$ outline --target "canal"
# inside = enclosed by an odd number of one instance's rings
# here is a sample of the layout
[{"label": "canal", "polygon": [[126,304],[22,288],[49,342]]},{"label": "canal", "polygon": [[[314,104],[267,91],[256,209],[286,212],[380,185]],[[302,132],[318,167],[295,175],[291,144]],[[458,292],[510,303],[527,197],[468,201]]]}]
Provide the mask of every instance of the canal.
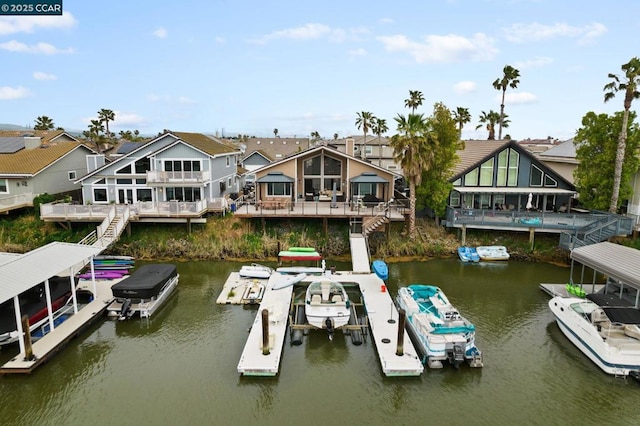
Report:
[{"label": "canal", "polygon": [[[606,375],[566,339],[556,325],[547,305],[549,297],[537,287],[541,283],[566,283],[570,268],[546,264],[517,262],[464,264],[454,259],[389,264],[389,292],[394,296],[399,286],[420,283],[439,285],[462,314],[477,325],[477,344],[484,354],[484,368],[428,370],[418,378],[388,378],[383,375],[371,341],[355,347],[346,336],[339,334],[330,342],[324,332],[310,333],[300,347],[285,343],[280,374],[274,378],[241,377],[235,370],[257,308],[215,304],[228,274],[242,265],[234,262],[177,262],[180,279],[178,291],[151,321],[135,319],[123,323],[105,318],[86,331],[55,357],[28,376],[0,376],[0,423],[10,425],[118,425],[141,424],[170,425],[288,425],[365,424],[369,425],[464,424],[488,425],[503,424],[597,424],[634,425],[640,423],[640,384],[631,379],[623,380]],[[4,362],[16,354],[17,348],[7,346],[0,351],[0,361]],[[350,265],[336,262],[338,271]]]}]

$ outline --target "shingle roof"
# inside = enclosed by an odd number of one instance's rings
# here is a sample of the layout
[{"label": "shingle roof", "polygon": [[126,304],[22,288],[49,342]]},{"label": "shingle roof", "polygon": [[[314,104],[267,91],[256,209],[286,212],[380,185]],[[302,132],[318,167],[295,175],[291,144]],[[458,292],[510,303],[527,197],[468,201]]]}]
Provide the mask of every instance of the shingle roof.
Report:
[{"label": "shingle roof", "polygon": [[41,147],[32,149],[23,149],[15,153],[9,154],[0,154],[0,174],[25,174],[32,175],[36,174],[54,162],[75,149],[84,145],[74,142],[61,142],[61,143],[50,145],[42,145]]},{"label": "shingle roof", "polygon": [[186,142],[190,145],[212,156],[229,153],[233,153],[238,151],[237,149],[232,147],[221,141],[201,133],[179,132],[170,132],[175,136]]}]

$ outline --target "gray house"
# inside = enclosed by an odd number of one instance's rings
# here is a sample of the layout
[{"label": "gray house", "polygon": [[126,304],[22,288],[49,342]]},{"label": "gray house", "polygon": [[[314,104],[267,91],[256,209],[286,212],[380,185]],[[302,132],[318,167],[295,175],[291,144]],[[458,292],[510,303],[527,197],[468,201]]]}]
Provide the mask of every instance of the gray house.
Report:
[{"label": "gray house", "polygon": [[75,140],[61,131],[45,133],[25,133],[21,136],[3,136],[6,132],[0,132],[0,211],[5,212],[15,209],[33,205],[33,198],[43,193],[54,194],[71,194],[76,190],[79,194],[80,187],[76,182],[77,178],[92,170],[92,166],[88,160],[96,152]]},{"label": "gray house", "polygon": [[155,202],[176,201],[189,202],[219,198],[238,191],[237,160],[241,152],[230,144],[204,134],[181,132],[168,132],[142,145],[112,162],[82,177],[79,181],[82,185],[83,199],[85,204],[131,204],[150,201]]}]

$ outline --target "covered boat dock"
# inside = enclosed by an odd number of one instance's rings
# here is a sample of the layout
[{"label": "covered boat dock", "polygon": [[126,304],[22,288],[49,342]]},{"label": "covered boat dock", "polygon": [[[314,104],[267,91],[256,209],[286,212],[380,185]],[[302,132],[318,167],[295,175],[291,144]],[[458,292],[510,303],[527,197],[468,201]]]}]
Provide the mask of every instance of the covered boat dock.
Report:
[{"label": "covered boat dock", "polygon": [[[640,308],[640,250],[609,242],[603,242],[576,248],[571,251],[570,283],[581,287],[588,293],[596,293],[600,291],[626,301],[636,308]],[[543,290],[553,295],[561,293],[548,286],[565,286],[556,284],[540,284]]]},{"label": "covered boat dock", "polygon": [[[92,257],[100,253],[104,249],[91,246],[58,242],[54,242],[27,253],[13,257],[3,257],[3,262],[0,266],[0,304],[13,299],[16,315],[17,331],[21,337],[19,341],[20,353],[0,368],[0,373],[28,373],[47,360],[94,318],[101,314],[108,304],[97,293],[94,280],[93,285],[94,300],[82,309],[78,310],[78,305],[75,285],[71,285],[74,315],[58,326],[54,324],[48,280],[56,275],[68,276],[71,281],[76,273],[91,261]],[[19,295],[44,282],[47,300],[50,332],[28,348],[21,319]]]}]

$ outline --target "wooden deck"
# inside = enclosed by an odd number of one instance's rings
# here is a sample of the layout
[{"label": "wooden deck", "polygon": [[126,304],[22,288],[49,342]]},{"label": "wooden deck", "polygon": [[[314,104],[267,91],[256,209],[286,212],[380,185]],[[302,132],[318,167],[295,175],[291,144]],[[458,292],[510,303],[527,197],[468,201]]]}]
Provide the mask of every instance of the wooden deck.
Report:
[{"label": "wooden deck", "polygon": [[310,217],[343,218],[361,218],[375,216],[386,216],[392,221],[405,221],[405,208],[401,205],[392,205],[388,207],[378,204],[370,206],[361,206],[353,203],[345,202],[336,203],[333,208],[331,202],[319,201],[315,202],[297,201],[297,202],[286,205],[280,203],[276,204],[269,204],[267,209],[264,205],[248,204],[243,204],[236,207],[234,214],[239,217],[249,218],[260,217],[266,218],[281,217],[301,218]]}]

